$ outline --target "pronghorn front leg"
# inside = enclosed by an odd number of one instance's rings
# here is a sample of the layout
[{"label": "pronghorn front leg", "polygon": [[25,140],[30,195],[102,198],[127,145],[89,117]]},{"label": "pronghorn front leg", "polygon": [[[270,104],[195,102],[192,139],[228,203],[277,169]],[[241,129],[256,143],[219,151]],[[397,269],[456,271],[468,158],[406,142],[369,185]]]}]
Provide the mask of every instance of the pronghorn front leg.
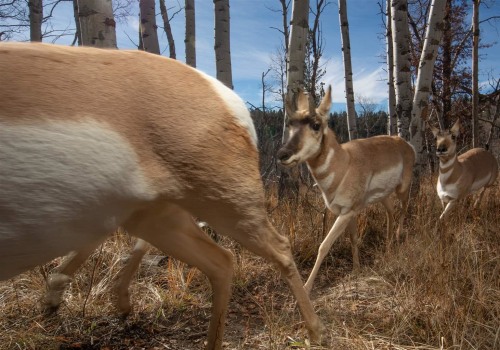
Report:
[{"label": "pronghorn front leg", "polygon": [[444,210],[440,217],[440,220],[442,220],[447,216],[448,216],[450,211],[456,206],[457,202],[457,200],[456,199],[452,199],[446,204],[444,204],[445,206]]},{"label": "pronghorn front leg", "polygon": [[86,260],[98,246],[102,243],[103,239],[100,239],[78,250],[72,252],[65,257],[61,265],[56,268],[55,271],[50,274],[47,280],[47,291],[41,300],[43,311],[44,313],[49,314],[56,312],[61,304],[63,293],[71,282],[72,278],[76,271]]},{"label": "pronghorn front leg", "polygon": [[[308,294],[311,292],[313,284],[319,270],[321,264],[324,259],[328,253],[333,244],[344,231],[352,220],[355,220],[357,213],[354,211],[349,211],[348,213],[339,215],[331,229],[324,240],[321,244],[319,248],[317,258],[314,266],[304,287]],[[359,258],[358,261],[359,264]]]}]

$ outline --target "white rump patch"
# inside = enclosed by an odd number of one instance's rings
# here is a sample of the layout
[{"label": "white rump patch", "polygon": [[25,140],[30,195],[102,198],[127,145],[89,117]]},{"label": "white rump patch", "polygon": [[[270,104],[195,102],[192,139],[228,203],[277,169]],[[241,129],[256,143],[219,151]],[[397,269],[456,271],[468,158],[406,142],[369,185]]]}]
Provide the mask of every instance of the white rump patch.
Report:
[{"label": "white rump patch", "polygon": [[255,146],[257,147],[257,134],[254,125],[253,121],[247,108],[243,101],[234,91],[230,89],[221,82],[215,78],[201,71],[197,70],[204,78],[210,82],[214,89],[225,103],[227,107],[232,113],[237,120],[240,125],[247,129],[252,140]]}]

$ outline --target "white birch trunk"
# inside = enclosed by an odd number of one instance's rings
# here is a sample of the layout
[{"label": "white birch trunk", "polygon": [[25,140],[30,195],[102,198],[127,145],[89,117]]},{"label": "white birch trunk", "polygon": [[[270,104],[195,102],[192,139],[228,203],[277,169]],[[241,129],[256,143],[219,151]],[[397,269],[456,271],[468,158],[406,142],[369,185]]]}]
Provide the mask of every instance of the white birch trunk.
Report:
[{"label": "white birch trunk", "polygon": [[349,140],[353,140],[357,138],[356,113],[354,103],[354,94],[352,76],[353,76],[351,59],[350,46],[349,28],[347,14],[347,9],[346,0],[338,0],[339,8],[339,16],[341,31],[342,48],[343,56],[345,79],[345,92],[347,111],[347,121],[349,137]]},{"label": "white birch trunk", "polygon": [[417,153],[415,170],[418,175],[425,165],[424,148],[424,121],[421,114],[428,105],[428,101],[431,89],[431,85],[433,77],[434,65],[439,45],[443,35],[444,23],[444,9],[446,4],[446,0],[432,0],[426,32],[418,69],[418,73],[413,102],[410,132],[410,142]]},{"label": "white birch trunk", "polygon": [[392,27],[391,4],[391,0],[386,0],[386,36],[387,58],[388,87],[388,107],[387,130],[388,135],[397,135],[397,123],[396,102],[394,82],[394,55],[393,44]]},{"label": "white birch trunk", "polygon": [[139,0],[140,18],[140,33],[142,40],[142,49],[148,52],[156,54],[160,54],[159,42],[158,41],[156,18],[155,4],[155,0]]},{"label": "white birch trunk", "polygon": [[392,0],[391,12],[392,20],[392,27],[394,58],[394,78],[395,84],[396,106],[398,130],[398,135],[409,141],[409,126],[411,114],[412,104],[411,75],[410,41],[410,36],[408,24],[408,11],[407,0]]},{"label": "white birch trunk", "polygon": [[42,0],[29,0],[28,4],[29,10],[30,32],[30,41],[35,42],[42,42],[42,29],[43,11],[43,7]]},{"label": "white birch trunk", "polygon": [[215,18],[215,47],[214,45],[216,60],[216,78],[233,90],[230,44],[230,15],[229,0],[214,0]]},{"label": "white birch trunk", "polygon": [[78,7],[78,23],[80,31],[82,46],[91,46],[105,48],[117,48],[116,37],[116,23],[113,14],[112,0],[76,0]]},{"label": "white birch trunk", "polygon": [[[308,18],[309,20],[309,0],[294,0],[292,7],[292,18],[290,26],[290,33],[287,57],[287,88],[286,99],[290,99],[293,98],[293,94],[297,92],[299,88],[304,88],[304,82],[305,58],[309,27]],[[283,143],[288,136],[288,130],[284,125],[282,139]],[[285,114],[284,121],[286,120],[286,112]]]},{"label": "white birch trunk", "polygon": [[195,43],[196,39],[195,30],[195,0],[185,0],[185,16],[186,20],[185,41],[185,49],[186,63],[192,67],[196,67],[196,56]]}]

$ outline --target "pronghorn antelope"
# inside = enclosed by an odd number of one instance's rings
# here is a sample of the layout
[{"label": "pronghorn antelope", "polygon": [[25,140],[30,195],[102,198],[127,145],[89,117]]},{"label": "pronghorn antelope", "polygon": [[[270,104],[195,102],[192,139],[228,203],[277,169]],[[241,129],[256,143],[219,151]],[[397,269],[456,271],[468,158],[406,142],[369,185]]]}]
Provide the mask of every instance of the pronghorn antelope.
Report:
[{"label": "pronghorn antelope", "polygon": [[477,199],[474,204],[474,208],[479,204],[487,187],[493,186],[498,175],[498,163],[493,155],[484,149],[480,148],[475,148],[457,156],[456,142],[460,129],[460,123],[458,119],[450,130],[442,131],[433,126],[429,126],[436,140],[436,153],[439,158],[439,175],[437,183],[437,193],[440,199],[444,209],[440,217],[440,220],[444,219],[456,205],[457,201],[463,198],[469,194],[478,190],[482,189]]},{"label": "pronghorn antelope", "polygon": [[221,349],[232,279],[232,254],[218,245],[197,226],[192,215],[208,222],[218,233],[228,235],[253,252],[276,264],[295,297],[313,342],[319,341],[324,327],[314,311],[292,257],[288,239],[277,233],[267,218],[263,187],[259,173],[256,133],[249,113],[241,99],[217,80],[177,61],[139,51],[104,50],[92,48],[77,48],[43,44],[1,43],[0,48],[0,168],[0,280],[5,280],[71,251],[90,251],[120,226],[127,232],[152,244],[169,255],[198,268],[208,276],[213,290],[212,313],[208,332],[207,349]]},{"label": "pronghorn antelope", "polygon": [[280,163],[288,167],[305,161],[309,169],[322,193],[327,207],[338,216],[333,226],[320,246],[315,264],[305,285],[306,290],[309,294],[321,263],[337,238],[347,229],[350,233],[354,270],[359,269],[358,243],[356,219],[359,212],[371,203],[381,202],[387,210],[387,236],[389,243],[392,230],[394,209],[390,196],[394,192],[402,202],[403,211],[396,235],[398,240],[407,205],[415,155],[413,148],[400,137],[379,136],[351,141],[343,144],[339,144],[334,133],[328,126],[328,117],[331,104],[331,87],[329,87],[319,107],[315,108],[312,98],[300,91],[296,101],[296,109],[289,100],[287,106],[290,135],[288,142],[277,153]]}]

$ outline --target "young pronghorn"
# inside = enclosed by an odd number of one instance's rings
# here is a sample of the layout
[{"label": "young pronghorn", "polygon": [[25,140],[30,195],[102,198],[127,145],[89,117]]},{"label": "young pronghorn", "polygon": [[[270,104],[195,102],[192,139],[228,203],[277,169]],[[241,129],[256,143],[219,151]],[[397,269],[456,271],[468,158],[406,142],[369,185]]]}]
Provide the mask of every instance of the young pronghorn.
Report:
[{"label": "young pronghorn", "polygon": [[331,105],[331,87],[329,87],[320,105],[316,108],[311,98],[300,90],[298,95],[295,109],[291,102],[287,104],[290,135],[288,142],[277,152],[280,163],[288,167],[305,161],[309,169],[322,193],[327,207],[338,216],[333,226],[320,246],[315,264],[305,285],[306,291],[310,292],[322,261],[337,238],[347,229],[350,233],[354,270],[359,269],[358,240],[356,219],[359,212],[372,203],[381,202],[387,210],[387,239],[390,244],[393,221],[394,205],[389,197],[394,192],[402,202],[402,212],[396,236],[398,240],[407,205],[415,156],[413,148],[400,137],[382,136],[356,140],[341,144],[337,142],[335,133],[328,127],[328,117]]},{"label": "young pronghorn", "polygon": [[439,175],[437,183],[437,193],[440,199],[444,209],[440,217],[440,220],[444,219],[456,205],[457,201],[463,198],[469,194],[478,190],[482,189],[477,199],[474,204],[474,208],[479,204],[487,187],[493,186],[498,175],[498,163],[493,155],[484,149],[480,148],[475,148],[457,156],[456,142],[460,129],[460,123],[458,119],[449,131],[441,131],[435,127],[430,126],[432,132],[436,140],[436,153],[439,158]]},{"label": "young pronghorn", "polygon": [[71,251],[90,251],[120,226],[132,235],[145,240],[171,256],[198,268],[207,275],[213,290],[212,314],[208,331],[207,349],[221,349],[233,273],[232,254],[218,245],[195,224],[193,216],[208,222],[218,233],[228,235],[253,252],[276,264],[294,294],[313,342],[319,341],[324,327],[314,311],[292,257],[288,239],[277,233],[267,217],[263,187],[259,172],[256,133],[249,113],[243,101],[232,91],[216,80],[178,61],[143,52],[67,47],[43,44],[1,43],[0,49],[0,164],[0,280],[5,280]]}]

